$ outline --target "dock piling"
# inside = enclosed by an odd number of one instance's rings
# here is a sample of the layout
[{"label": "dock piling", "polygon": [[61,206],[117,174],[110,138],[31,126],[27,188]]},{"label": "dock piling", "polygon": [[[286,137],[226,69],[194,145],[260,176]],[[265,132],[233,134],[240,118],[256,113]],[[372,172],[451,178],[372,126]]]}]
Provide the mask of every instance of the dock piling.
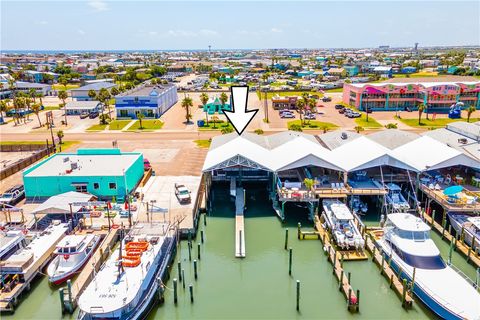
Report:
[{"label": "dock piling", "polygon": [[189,261],[193,260],[191,258],[191,243],[189,240],[188,245],[188,247]]},{"label": "dock piling", "polygon": [[301,224],[302,223],[298,222],[297,229],[297,238],[300,239],[301,231]]},{"label": "dock piling", "polygon": [[289,275],[291,275],[292,271],[292,249],[290,246],[289,251]]},{"label": "dock piling", "polygon": [[184,290],[185,288],[185,273],[183,268],[181,272],[182,278],[181,278],[182,280],[182,284]]},{"label": "dock piling", "polygon": [[197,245],[197,252],[198,250],[197,255],[199,261],[201,258],[201,245],[199,242]]},{"label": "dock piling", "polygon": [[202,229],[200,234],[201,236],[201,243],[204,243],[204,232]]},{"label": "dock piling", "polygon": [[342,268],[340,276],[339,285],[339,290],[341,291],[343,283],[344,272],[343,268]]},{"label": "dock piling", "polygon": [[204,226],[207,226],[207,219],[206,218],[207,214],[205,212],[204,216],[204,220],[203,218],[204,222]]},{"label": "dock piling", "polygon": [[193,261],[194,271],[194,277],[196,281],[198,277],[197,268],[197,260],[195,260]]},{"label": "dock piling", "polygon": [[179,260],[177,264],[178,270],[178,276],[180,281],[182,281],[181,267],[181,263]]},{"label": "dock piling", "polygon": [[357,311],[359,311],[360,299],[360,291],[361,290],[357,289],[357,295],[356,293],[357,302],[356,300],[357,307]]},{"label": "dock piling", "polygon": [[177,279],[175,278],[173,279],[173,283],[174,299],[174,304],[177,304],[178,300],[177,291]]},{"label": "dock piling", "polygon": [[406,296],[407,284],[407,280],[404,278],[402,282],[403,286],[402,297],[402,306],[405,307]]},{"label": "dock piling", "polygon": [[190,299],[191,303],[194,303],[193,289],[193,285],[191,284],[189,284]]},{"label": "dock piling", "polygon": [[60,288],[59,291],[60,298],[61,304],[61,306],[62,314],[66,313],[65,312],[65,307],[64,292],[63,288]]},{"label": "dock piling", "polygon": [[285,240],[284,249],[287,250],[288,244],[288,227],[285,231]]},{"label": "dock piling", "polygon": [[449,253],[448,258],[448,264],[451,264],[452,260],[452,256],[453,248],[454,239],[452,236],[450,243]]},{"label": "dock piling", "polygon": [[298,279],[296,282],[296,310],[299,311],[300,301],[300,282]]}]

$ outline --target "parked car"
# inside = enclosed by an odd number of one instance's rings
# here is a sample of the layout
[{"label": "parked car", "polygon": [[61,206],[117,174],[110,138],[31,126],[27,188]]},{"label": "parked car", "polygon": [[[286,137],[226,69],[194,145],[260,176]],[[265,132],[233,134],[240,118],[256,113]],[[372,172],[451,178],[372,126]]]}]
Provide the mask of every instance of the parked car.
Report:
[{"label": "parked car", "polygon": [[184,203],[190,203],[191,201],[191,197],[190,192],[186,187],[185,185],[175,183],[175,194],[179,202],[183,204]]},{"label": "parked car", "polygon": [[327,106],[320,104],[316,106],[320,108],[324,108]]},{"label": "parked car", "polygon": [[330,97],[324,96],[322,99],[323,102],[329,102],[333,99]]},{"label": "parked car", "polygon": [[148,159],[146,158],[144,158],[144,171],[147,171],[152,168],[152,167]]},{"label": "parked car", "polygon": [[311,113],[307,113],[307,115],[306,113],[304,117],[305,119],[306,120],[315,120],[316,118],[315,114]]},{"label": "parked car", "polygon": [[335,109],[340,110],[341,109],[345,109],[345,107],[343,105],[337,104],[335,105]]},{"label": "parked car", "polygon": [[343,109],[339,109],[338,111],[340,114],[344,114],[346,110],[346,108],[341,108]]},{"label": "parked car", "polygon": [[82,112],[80,115],[80,119],[84,119],[89,117],[89,113],[87,112]]},{"label": "parked car", "polygon": [[283,118],[295,118],[295,115],[291,112],[282,112],[281,114],[280,112],[280,117]]},{"label": "parked car", "polygon": [[16,204],[25,198],[25,194],[24,187],[23,185],[17,185],[7,190],[2,194],[0,196],[0,204],[7,204],[12,206]]},{"label": "parked car", "polygon": [[98,111],[94,111],[94,112],[89,113],[89,118],[92,119],[93,119],[99,116],[99,112]]}]

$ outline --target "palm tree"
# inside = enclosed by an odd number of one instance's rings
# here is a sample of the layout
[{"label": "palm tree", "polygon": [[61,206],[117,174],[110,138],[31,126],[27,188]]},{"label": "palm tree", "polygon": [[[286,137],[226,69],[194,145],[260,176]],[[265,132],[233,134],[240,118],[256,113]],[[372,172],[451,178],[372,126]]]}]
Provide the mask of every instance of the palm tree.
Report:
[{"label": "palm tree", "polygon": [[66,90],[68,82],[67,78],[64,76],[60,76],[58,80],[58,83],[62,84],[65,88],[64,90]]},{"label": "palm tree", "polygon": [[90,99],[95,100],[95,99],[97,95],[95,90],[89,90],[88,93],[88,97],[89,95]]},{"label": "palm tree", "polygon": [[228,100],[228,95],[224,92],[222,92],[219,98],[219,100],[220,100],[222,104],[222,108],[224,108],[226,103]]},{"label": "palm tree", "polygon": [[57,133],[57,137],[59,138],[59,144],[63,144],[63,141],[62,140],[64,136],[64,134],[63,130],[59,130]]},{"label": "palm tree", "polygon": [[5,100],[1,100],[0,103],[0,117],[3,117],[3,113],[6,113],[8,110],[8,105],[6,101]]},{"label": "palm tree", "polygon": [[307,196],[311,194],[310,193],[315,183],[313,179],[305,178],[303,182],[307,190]]},{"label": "palm tree", "polygon": [[359,132],[364,131],[364,128],[362,126],[358,126],[354,127],[354,128],[357,133],[361,133]]},{"label": "palm tree", "polygon": [[145,115],[144,114],[140,112],[140,113],[137,114],[137,118],[139,121],[139,125],[140,123],[139,129],[143,129],[142,121],[145,117]]},{"label": "palm tree", "polygon": [[299,113],[300,119],[300,126],[303,126],[303,112],[305,108],[305,101],[303,100],[298,100],[296,105]]},{"label": "palm tree", "polygon": [[30,88],[28,93],[31,98],[32,98],[34,103],[36,103],[36,96],[37,98],[36,90],[34,88]]},{"label": "palm tree", "polygon": [[43,94],[42,93],[38,93],[37,92],[36,97],[39,98],[40,102],[41,107],[43,104],[43,102],[42,97],[43,99]]},{"label": "palm tree", "polygon": [[14,121],[15,125],[19,124],[20,122],[20,115],[19,110],[24,108],[25,106],[25,102],[24,98],[20,97],[15,97],[13,100],[13,104],[15,111],[14,117]]},{"label": "palm tree", "polygon": [[418,123],[420,126],[421,122],[421,118],[423,113],[425,109],[425,105],[424,104],[420,104],[418,107],[419,118]]},{"label": "palm tree", "polygon": [[192,116],[190,113],[190,107],[194,106],[193,105],[193,102],[191,98],[187,96],[182,100],[181,104],[184,109],[185,107],[186,112],[185,116],[187,125],[189,122],[190,124],[190,118],[191,120]]},{"label": "palm tree", "polygon": [[62,105],[64,109],[65,123],[66,126],[68,124],[67,119],[66,101],[66,100],[68,97],[67,91],[63,90],[58,93],[58,98],[62,100],[63,101]]},{"label": "palm tree", "polygon": [[308,106],[311,113],[316,113],[316,109],[317,103],[316,99],[312,98],[309,98],[308,101]]},{"label": "palm tree", "polygon": [[214,130],[216,127],[216,122],[217,122],[219,118],[216,116],[212,116],[213,126]]},{"label": "palm tree", "polygon": [[470,106],[467,110],[467,122],[471,121],[470,120],[471,115],[476,111],[476,107],[474,106]]},{"label": "palm tree", "polygon": [[[109,102],[110,104],[111,95],[109,91],[105,88],[102,88],[99,92],[97,98],[104,106],[104,108],[102,111],[102,115],[104,115],[105,106],[107,108],[108,112],[108,117],[111,118],[111,114],[110,107]],[[106,121],[105,118],[106,117],[102,117],[102,122],[104,125]]]},{"label": "palm tree", "polygon": [[12,93],[12,94],[13,99],[16,95],[16,82],[14,78],[13,77],[8,79],[8,86]]},{"label": "palm tree", "polygon": [[113,87],[110,92],[111,92],[111,95],[115,96],[119,94],[120,92],[118,88],[114,87]]},{"label": "palm tree", "polygon": [[41,109],[41,105],[36,103],[32,105],[31,110],[34,112],[37,117],[39,123],[39,127],[43,127],[42,126],[41,120],[39,114]]},{"label": "palm tree", "polygon": [[204,109],[206,117],[206,122],[208,127],[208,113],[205,107],[209,99],[208,94],[204,92],[200,95],[200,99]]}]

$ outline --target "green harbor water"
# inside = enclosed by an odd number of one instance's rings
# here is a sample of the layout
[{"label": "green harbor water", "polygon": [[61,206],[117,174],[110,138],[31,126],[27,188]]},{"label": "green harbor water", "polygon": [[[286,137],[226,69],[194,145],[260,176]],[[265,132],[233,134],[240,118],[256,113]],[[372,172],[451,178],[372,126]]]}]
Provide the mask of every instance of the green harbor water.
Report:
[{"label": "green harbor water", "polygon": [[[235,221],[233,217],[234,205],[228,194],[228,186],[217,186],[214,190],[214,205],[207,219],[207,226],[203,225],[202,218],[192,252],[192,263],[188,257],[187,241],[182,241],[168,282],[164,304],[155,306],[147,319],[339,319],[355,318],[368,319],[436,319],[419,301],[409,310],[403,310],[399,297],[389,288],[387,280],[380,275],[378,267],[370,260],[359,262],[345,262],[344,267],[351,275],[352,286],[360,291],[360,313],[350,313],[347,309],[345,298],[338,289],[338,283],[332,272],[332,265],[326,260],[320,240],[296,240],[296,224],[300,221],[305,229],[313,226],[307,219],[307,210],[290,204],[286,211],[286,223],[281,223],[272,209],[264,186],[247,186],[247,208],[245,216],[246,259],[234,258],[234,235]],[[62,319],[58,290],[49,287],[46,276],[36,281],[13,315],[2,315],[1,319]],[[186,290],[179,281],[178,304],[173,303],[173,278],[178,278],[177,267],[178,260],[185,270]],[[463,257],[454,252],[452,262],[471,278],[475,278],[475,268],[467,263]],[[285,228],[289,228],[289,245],[293,250],[292,277],[288,273],[288,253],[284,248]],[[204,230],[205,242],[201,246],[201,258],[198,262],[198,279],[194,280],[193,259],[197,259],[197,245],[200,241],[200,230]],[[432,236],[444,258],[448,258],[449,246],[433,231]],[[296,312],[296,279],[301,281],[300,312]],[[367,224],[378,223],[378,214],[371,214],[364,218]],[[194,304],[190,302],[188,287],[191,283],[194,289]],[[75,316],[64,316],[64,320]]]}]

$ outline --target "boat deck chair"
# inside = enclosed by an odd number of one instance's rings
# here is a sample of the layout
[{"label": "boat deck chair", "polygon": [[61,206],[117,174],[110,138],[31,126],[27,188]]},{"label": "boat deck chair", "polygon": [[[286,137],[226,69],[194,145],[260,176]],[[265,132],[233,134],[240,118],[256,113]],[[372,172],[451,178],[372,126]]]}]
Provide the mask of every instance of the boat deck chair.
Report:
[{"label": "boat deck chair", "polygon": [[336,184],[335,183],[331,183],[331,188],[335,190],[336,190]]}]

